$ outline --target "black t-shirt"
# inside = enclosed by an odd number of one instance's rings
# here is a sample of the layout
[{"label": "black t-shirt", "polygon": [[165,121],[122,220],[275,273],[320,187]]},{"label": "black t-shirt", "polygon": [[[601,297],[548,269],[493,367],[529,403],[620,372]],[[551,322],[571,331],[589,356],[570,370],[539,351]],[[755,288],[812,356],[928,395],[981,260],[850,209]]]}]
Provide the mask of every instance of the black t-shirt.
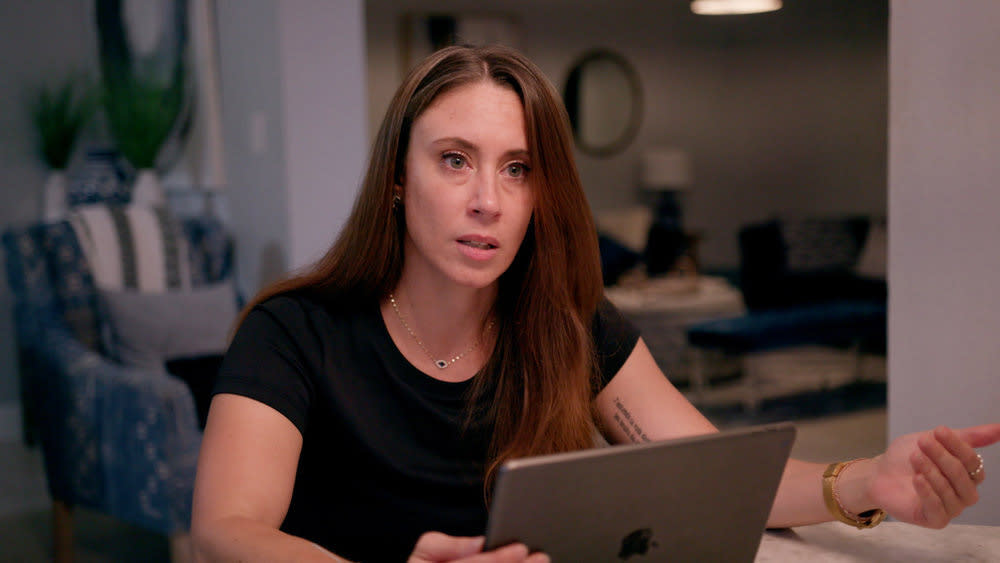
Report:
[{"label": "black t-shirt", "polygon": [[[314,542],[347,559],[366,561],[403,561],[422,532],[433,530],[464,537],[484,534],[487,515],[483,487],[484,464],[489,443],[489,429],[481,425],[469,427],[466,423],[466,394],[472,382],[450,383],[431,378],[410,364],[392,342],[376,303],[346,311],[297,295],[285,295],[271,299],[253,309],[238,330],[224,360],[214,392],[239,394],[269,405],[289,419],[304,436],[291,502],[281,530]],[[592,325],[603,387],[618,371],[636,344],[639,332],[605,299]]]}]

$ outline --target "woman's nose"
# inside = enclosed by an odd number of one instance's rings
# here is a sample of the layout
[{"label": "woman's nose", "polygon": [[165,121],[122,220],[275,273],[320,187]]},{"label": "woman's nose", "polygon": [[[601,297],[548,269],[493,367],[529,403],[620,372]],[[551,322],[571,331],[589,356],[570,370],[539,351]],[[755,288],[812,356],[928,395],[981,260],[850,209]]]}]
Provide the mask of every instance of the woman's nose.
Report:
[{"label": "woman's nose", "polygon": [[501,212],[498,192],[497,177],[493,174],[483,174],[476,182],[475,190],[470,201],[470,209],[473,213],[481,215],[498,216]]}]

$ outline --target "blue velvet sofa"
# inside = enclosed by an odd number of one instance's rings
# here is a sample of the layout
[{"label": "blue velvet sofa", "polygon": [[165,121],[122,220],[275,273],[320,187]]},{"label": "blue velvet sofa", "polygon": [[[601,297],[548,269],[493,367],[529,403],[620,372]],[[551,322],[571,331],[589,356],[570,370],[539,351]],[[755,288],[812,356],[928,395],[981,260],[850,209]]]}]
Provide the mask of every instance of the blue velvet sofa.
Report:
[{"label": "blue velvet sofa", "polygon": [[[849,347],[859,350],[885,351],[887,286],[884,274],[884,224],[859,216],[833,218],[777,219],[745,226],[739,234],[741,256],[740,285],[748,311],[744,316],[710,321],[693,325],[687,331],[688,342],[696,349],[709,349],[741,355],[792,347],[811,345]],[[869,262],[873,252],[881,252],[881,272],[872,273],[858,267],[863,262]],[[706,384],[703,377],[697,384]]]}]

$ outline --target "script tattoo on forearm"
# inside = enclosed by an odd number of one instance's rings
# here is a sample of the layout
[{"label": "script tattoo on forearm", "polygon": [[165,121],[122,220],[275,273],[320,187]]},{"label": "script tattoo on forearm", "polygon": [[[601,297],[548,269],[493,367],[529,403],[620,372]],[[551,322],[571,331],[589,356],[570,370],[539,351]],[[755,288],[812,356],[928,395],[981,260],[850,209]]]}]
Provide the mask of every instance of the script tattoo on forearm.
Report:
[{"label": "script tattoo on forearm", "polygon": [[632,443],[649,442],[650,438],[646,435],[629,411],[624,405],[619,397],[615,397],[614,402],[617,412],[614,413],[614,419],[619,426]]}]

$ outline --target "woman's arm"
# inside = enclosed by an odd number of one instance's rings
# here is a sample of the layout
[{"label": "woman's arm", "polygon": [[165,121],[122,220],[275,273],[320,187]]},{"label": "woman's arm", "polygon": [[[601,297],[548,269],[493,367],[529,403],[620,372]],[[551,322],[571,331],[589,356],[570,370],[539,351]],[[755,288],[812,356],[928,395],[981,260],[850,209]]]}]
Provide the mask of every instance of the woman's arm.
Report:
[{"label": "woman's arm", "polygon": [[[974,478],[969,475],[979,463],[973,448],[986,446],[1000,440],[1000,423],[959,430],[940,429],[899,437],[881,456],[851,464],[838,476],[836,489],[842,506],[855,515],[874,508],[882,508],[900,520],[930,527],[941,527],[977,500],[976,484],[984,479],[982,472]],[[668,439],[712,432],[717,430],[663,375],[641,338],[629,358],[618,373],[597,396],[596,403],[606,437],[612,442],[623,443]],[[786,465],[768,523],[768,527],[788,527],[829,521],[834,519],[825,504],[822,487],[825,464],[811,463],[792,459]]]},{"label": "woman's arm", "polygon": [[596,397],[596,404],[605,436],[611,443],[637,443],[647,441],[655,441],[716,432],[717,428],[675,388],[659,369],[643,340],[639,339],[631,354],[619,371]]},{"label": "woman's arm", "polygon": [[[255,400],[233,394],[220,394],[213,398],[201,449],[195,486],[192,522],[192,540],[196,561],[240,561],[245,562],[314,561],[318,562],[347,561],[311,542],[282,532],[278,529],[285,517],[291,498],[302,441],[300,432],[289,420],[272,408]],[[544,563],[549,559],[541,553],[530,554],[524,544],[511,544],[490,552],[482,552],[483,538],[460,538],[433,532],[422,535],[409,561],[416,563],[459,561],[470,563]]]},{"label": "woman's arm", "polygon": [[213,398],[200,452],[194,494],[192,522],[192,538],[196,561],[344,561],[308,541],[278,531],[290,502],[302,441],[300,432],[287,418],[272,408],[255,400],[233,394],[220,394]]}]

